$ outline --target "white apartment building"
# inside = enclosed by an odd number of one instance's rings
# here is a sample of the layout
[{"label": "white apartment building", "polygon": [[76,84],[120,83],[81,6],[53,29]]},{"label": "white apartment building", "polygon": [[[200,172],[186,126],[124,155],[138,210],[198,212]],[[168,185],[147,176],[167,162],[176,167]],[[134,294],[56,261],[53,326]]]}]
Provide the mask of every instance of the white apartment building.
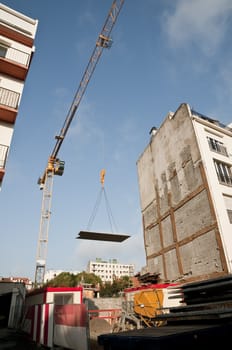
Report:
[{"label": "white apartment building", "polygon": [[5,172],[7,159],[13,134],[15,124],[26,78],[29,69],[33,54],[35,50],[34,43],[38,22],[38,20],[32,19],[0,3],[0,88],[0,189]]},{"label": "white apartment building", "polygon": [[96,258],[96,260],[94,261],[90,261],[88,262],[87,271],[88,273],[92,273],[100,277],[103,282],[108,282],[112,283],[114,280],[122,277],[125,276],[133,277],[134,275],[135,266],[132,264],[123,264],[118,262],[117,259],[110,259],[109,261],[105,261],[100,258]]},{"label": "white apartment building", "polygon": [[154,273],[159,273],[162,281],[187,281],[218,277],[232,273],[232,125],[223,125],[218,121],[194,111],[188,104],[182,103],[174,114],[170,111],[159,128],[152,128],[150,142],[141,155],[137,162],[141,209],[144,235],[144,243],[147,261],[147,271]]}]

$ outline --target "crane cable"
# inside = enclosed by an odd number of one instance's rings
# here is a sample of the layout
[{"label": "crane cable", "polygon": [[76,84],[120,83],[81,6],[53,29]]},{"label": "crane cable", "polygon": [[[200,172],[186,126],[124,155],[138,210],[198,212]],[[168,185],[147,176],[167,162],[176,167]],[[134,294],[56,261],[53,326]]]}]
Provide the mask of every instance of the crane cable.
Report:
[{"label": "crane cable", "polygon": [[87,231],[90,231],[91,228],[101,203],[102,196],[104,196],[105,204],[109,222],[111,230],[111,232],[114,232],[114,228],[117,232],[117,228],[109,202],[106,192],[104,184],[105,180],[105,173],[106,173],[105,169],[102,169],[100,173],[100,176],[101,188],[97,197],[92,213],[89,219],[87,227]]}]

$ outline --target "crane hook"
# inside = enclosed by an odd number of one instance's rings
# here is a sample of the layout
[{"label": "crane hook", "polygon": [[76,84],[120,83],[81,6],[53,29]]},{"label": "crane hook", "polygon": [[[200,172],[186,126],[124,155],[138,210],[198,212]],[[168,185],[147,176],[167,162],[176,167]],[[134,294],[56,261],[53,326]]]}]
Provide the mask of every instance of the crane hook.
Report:
[{"label": "crane hook", "polygon": [[100,173],[100,181],[102,185],[102,187],[104,187],[105,175],[106,172],[105,169],[102,169]]}]

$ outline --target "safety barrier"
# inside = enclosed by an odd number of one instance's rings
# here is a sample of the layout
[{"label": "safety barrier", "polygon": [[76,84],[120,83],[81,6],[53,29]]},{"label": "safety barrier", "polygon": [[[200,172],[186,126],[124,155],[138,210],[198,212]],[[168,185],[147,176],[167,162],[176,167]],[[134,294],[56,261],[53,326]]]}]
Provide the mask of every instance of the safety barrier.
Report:
[{"label": "safety barrier", "polygon": [[93,310],[88,310],[89,318],[90,319],[96,318],[105,319],[112,325],[120,318],[121,314],[121,309],[97,309]]},{"label": "safety barrier", "polygon": [[53,338],[54,345],[61,346],[65,348],[79,350],[88,350],[88,320],[86,306],[85,304],[68,304],[66,305],[56,305],[54,309],[54,340]]}]

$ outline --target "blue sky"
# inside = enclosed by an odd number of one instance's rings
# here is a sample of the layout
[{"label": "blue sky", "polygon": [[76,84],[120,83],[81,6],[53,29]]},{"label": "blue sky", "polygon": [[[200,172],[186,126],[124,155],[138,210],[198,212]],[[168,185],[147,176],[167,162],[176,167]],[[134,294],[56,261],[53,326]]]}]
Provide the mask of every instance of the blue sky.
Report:
[{"label": "blue sky", "polygon": [[[134,263],[138,272],[145,263],[145,259],[136,162],[149,142],[151,126],[159,127],[168,112],[176,110],[180,103],[186,102],[196,110],[226,124],[231,123],[232,93],[232,4],[230,0],[132,0],[126,0],[112,33],[113,44],[110,50],[104,50],[59,153],[59,158],[65,161],[64,176],[54,178],[51,216],[46,269],[82,270],[86,268],[88,261],[100,257],[107,260],[116,257],[121,263]],[[111,5],[112,0],[29,0],[2,0],[3,4],[39,21],[35,44],[36,49],[24,89],[0,197],[1,233],[0,276],[24,276],[34,279],[37,246],[42,199],[37,180],[43,173],[49,156],[55,144],[55,136],[59,133]],[[76,240],[78,232],[86,229],[100,190],[99,172],[102,168],[106,168],[105,188],[112,212],[119,232],[130,234],[131,238],[123,243],[114,243]],[[91,228],[96,231],[110,231],[109,221],[105,209],[105,203],[103,199]]]}]

